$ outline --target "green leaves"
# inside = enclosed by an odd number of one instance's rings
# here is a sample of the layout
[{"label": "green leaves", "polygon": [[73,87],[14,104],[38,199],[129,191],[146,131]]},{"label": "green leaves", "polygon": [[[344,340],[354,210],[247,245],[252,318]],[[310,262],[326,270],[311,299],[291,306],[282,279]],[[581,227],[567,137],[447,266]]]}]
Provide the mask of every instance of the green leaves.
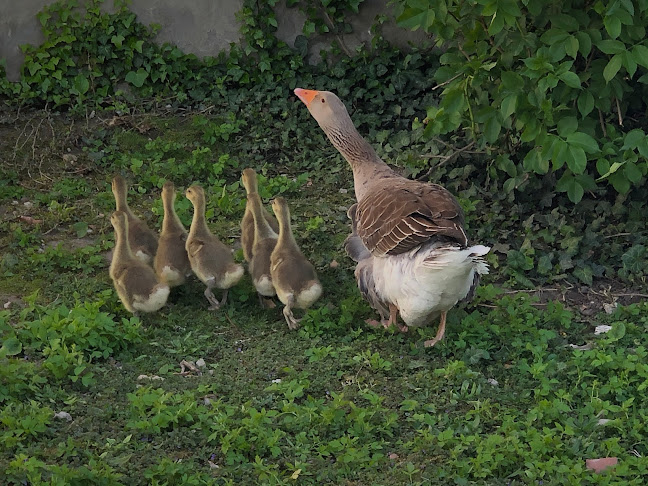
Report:
[{"label": "green leaves", "polygon": [[610,60],[606,66],[603,71],[603,76],[606,82],[609,82],[613,78],[614,78],[619,71],[622,65],[623,59],[622,54],[615,54]]},{"label": "green leaves", "polygon": [[426,30],[430,29],[434,23],[436,17],[435,10],[429,7],[429,3],[425,1],[408,1],[409,8],[406,8],[403,12],[397,19],[397,21],[400,27],[408,29],[415,30],[422,28]]},{"label": "green leaves", "polygon": [[148,73],[142,67],[136,71],[138,72],[131,71],[126,74],[125,79],[128,82],[132,84],[136,87],[140,88],[143,86],[144,82],[148,76]]}]

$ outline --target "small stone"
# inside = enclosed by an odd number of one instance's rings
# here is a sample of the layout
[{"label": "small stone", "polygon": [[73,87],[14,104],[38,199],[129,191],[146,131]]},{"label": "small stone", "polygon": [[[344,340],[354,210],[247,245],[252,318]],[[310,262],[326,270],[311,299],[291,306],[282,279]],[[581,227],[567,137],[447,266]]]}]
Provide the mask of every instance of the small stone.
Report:
[{"label": "small stone", "polygon": [[29,209],[29,208],[33,207],[33,202],[29,201],[25,201],[23,204],[24,207]]},{"label": "small stone", "polygon": [[139,375],[137,378],[138,381],[145,380],[155,380],[164,381],[164,378],[161,377],[157,375],[149,375],[141,374],[143,375]]},{"label": "small stone", "polygon": [[11,301],[7,301],[7,302],[3,304],[3,308],[5,309],[9,309],[12,303]]},{"label": "small stone", "polygon": [[274,380],[273,378],[272,383],[280,383],[283,381],[279,378],[275,379]]},{"label": "small stone", "polygon": [[339,189],[339,193],[343,194],[347,194],[348,193],[348,189],[344,188],[340,188],[342,189]]},{"label": "small stone", "polygon": [[388,459],[395,460],[399,458],[399,456],[395,453],[390,453],[388,457],[390,458]]},{"label": "small stone", "polygon": [[196,364],[196,366],[200,368],[204,368],[206,365],[205,360],[201,358],[197,360],[195,364]]},{"label": "small stone", "polygon": [[499,384],[499,383],[496,379],[492,378],[488,378],[486,382],[493,386],[498,386]]},{"label": "small stone", "polygon": [[608,419],[602,418],[597,421],[597,425],[601,426],[606,424],[612,420],[610,419]]},{"label": "small stone", "polygon": [[596,326],[594,333],[596,335],[603,334],[609,332],[612,328],[612,326],[606,325],[598,325],[600,326]]},{"label": "small stone", "polygon": [[63,412],[57,412],[54,414],[54,418],[62,420],[65,420],[69,422],[72,421],[72,418],[70,414],[66,412],[62,411]]},{"label": "small stone", "polygon": [[613,314],[616,310],[618,306],[618,303],[616,302],[612,302],[614,303],[604,303],[603,306],[604,309],[607,314]]}]

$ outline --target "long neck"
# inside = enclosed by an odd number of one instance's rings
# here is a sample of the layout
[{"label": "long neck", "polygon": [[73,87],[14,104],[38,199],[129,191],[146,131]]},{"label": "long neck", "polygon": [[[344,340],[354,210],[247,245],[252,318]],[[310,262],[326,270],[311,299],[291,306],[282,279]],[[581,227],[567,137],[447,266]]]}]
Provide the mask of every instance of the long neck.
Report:
[{"label": "long neck", "polygon": [[117,225],[115,228],[115,238],[116,240],[113,255],[113,260],[117,261],[125,258],[129,258],[133,257],[128,240],[128,231],[127,222],[123,225]]},{"label": "long neck", "polygon": [[121,211],[125,213],[130,216],[133,214],[127,202],[127,187],[118,187],[114,192],[115,199],[116,203],[116,211]]},{"label": "long neck", "polygon": [[246,190],[247,195],[258,192],[258,183],[255,175],[254,177],[251,177],[245,181],[244,185]]},{"label": "long neck", "polygon": [[174,193],[165,193],[163,198],[164,218],[163,216],[162,232],[168,232],[185,231],[185,229],[178,217],[175,211],[174,204]]},{"label": "long neck", "polygon": [[201,234],[206,234],[210,232],[206,222],[205,213],[205,203],[204,199],[200,199],[194,202],[194,212],[191,225],[190,232],[192,235]]},{"label": "long neck", "polygon": [[268,223],[263,213],[260,198],[259,200],[258,194],[251,198],[251,209],[254,221],[255,234],[254,241],[256,243],[262,239],[276,237],[277,235]]},{"label": "long neck", "polygon": [[357,200],[360,201],[365,195],[372,182],[384,177],[393,175],[393,171],[376,153],[372,146],[360,135],[347,114],[346,119],[338,120],[337,126],[322,127],[331,142],[351,166],[354,177],[354,186]]},{"label": "long neck", "polygon": [[277,246],[285,247],[290,246],[297,248],[298,247],[293,234],[290,222],[290,213],[288,207],[283,207],[276,215],[278,220],[279,228],[279,235],[277,243]]}]

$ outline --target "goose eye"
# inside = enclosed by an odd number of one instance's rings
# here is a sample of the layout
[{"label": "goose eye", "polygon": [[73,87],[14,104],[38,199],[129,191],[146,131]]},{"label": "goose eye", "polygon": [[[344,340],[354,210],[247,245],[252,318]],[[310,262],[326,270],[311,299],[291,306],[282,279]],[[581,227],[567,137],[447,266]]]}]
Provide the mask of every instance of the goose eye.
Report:
[{"label": "goose eye", "polygon": [[326,102],[325,99],[322,99],[321,102],[324,103]]}]

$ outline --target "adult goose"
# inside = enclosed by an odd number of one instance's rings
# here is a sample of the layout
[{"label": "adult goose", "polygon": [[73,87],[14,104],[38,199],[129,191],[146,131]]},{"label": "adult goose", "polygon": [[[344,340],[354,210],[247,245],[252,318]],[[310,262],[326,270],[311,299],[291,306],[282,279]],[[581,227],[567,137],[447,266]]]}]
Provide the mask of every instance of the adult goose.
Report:
[{"label": "adult goose", "polygon": [[488,273],[488,267],[483,258],[491,249],[482,245],[469,246],[464,226],[463,211],[452,194],[440,185],[409,180],[396,173],[379,157],[371,146],[356,130],[345,106],[337,96],[330,92],[296,88],[295,93],[306,106],[334,146],[352,167],[357,203],[350,208],[348,214],[352,222],[352,233],[344,244],[351,258],[358,262],[355,274],[360,291],[373,308],[380,314],[383,326],[388,327],[397,323],[398,313],[405,324],[399,326],[401,331],[424,325],[440,316],[440,322],[436,338],[424,342],[426,347],[433,346],[444,337],[447,312],[460,301],[471,297],[481,275]]}]

